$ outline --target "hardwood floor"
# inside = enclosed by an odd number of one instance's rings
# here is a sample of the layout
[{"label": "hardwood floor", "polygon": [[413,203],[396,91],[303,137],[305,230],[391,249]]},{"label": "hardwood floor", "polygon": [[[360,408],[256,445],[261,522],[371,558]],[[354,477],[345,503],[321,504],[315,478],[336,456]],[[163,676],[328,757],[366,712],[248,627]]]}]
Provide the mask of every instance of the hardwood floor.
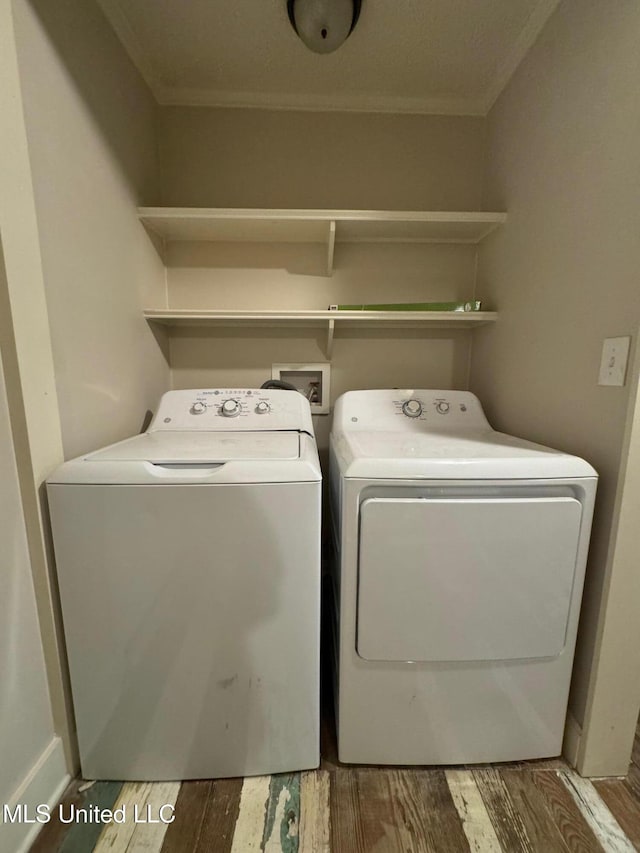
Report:
[{"label": "hardwood floor", "polygon": [[[640,735],[637,739],[630,771],[626,779],[584,780],[559,760],[460,768],[385,768],[340,766],[335,755],[335,740],[329,721],[323,727],[323,762],[320,770],[267,777],[178,783],[96,783],[80,793],[81,782],[73,783],[63,800],[63,818],[68,818],[70,807],[127,808],[125,823],[62,823],[56,810],[31,849],[31,853],[215,853],[422,853],[501,853],[589,853],[602,850],[622,853],[640,849]],[[157,817],[160,805],[174,806],[175,821],[168,823],[134,823],[133,810],[137,805],[138,816]]]}]

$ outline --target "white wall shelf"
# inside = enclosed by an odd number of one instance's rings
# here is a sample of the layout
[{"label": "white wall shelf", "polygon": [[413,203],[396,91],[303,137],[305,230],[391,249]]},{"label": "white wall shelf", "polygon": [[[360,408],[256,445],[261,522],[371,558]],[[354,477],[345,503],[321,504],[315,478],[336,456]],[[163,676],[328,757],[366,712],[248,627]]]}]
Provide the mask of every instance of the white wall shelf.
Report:
[{"label": "white wall shelf", "polygon": [[496,228],[506,221],[506,214],[496,212],[301,210],[196,208],[155,208],[143,207],[138,209],[140,220],[149,230],[168,241],[291,242],[323,243],[327,248],[327,274],[332,275],[334,244],[349,242],[383,242],[456,243],[477,244]]},{"label": "white wall shelf", "polygon": [[326,355],[330,360],[332,353],[335,328],[381,328],[470,329],[496,321],[498,316],[496,312],[362,311],[309,310],[273,311],[225,310],[149,309],[143,313],[148,321],[170,326],[253,327],[292,327],[325,328],[327,336]]}]

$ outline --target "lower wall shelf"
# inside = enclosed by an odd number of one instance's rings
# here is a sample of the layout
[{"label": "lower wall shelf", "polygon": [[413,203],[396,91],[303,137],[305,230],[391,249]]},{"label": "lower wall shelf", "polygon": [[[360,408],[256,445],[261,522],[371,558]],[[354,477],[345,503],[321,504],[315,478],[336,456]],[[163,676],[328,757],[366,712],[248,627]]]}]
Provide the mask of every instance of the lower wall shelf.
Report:
[{"label": "lower wall shelf", "polygon": [[498,316],[495,312],[373,311],[297,310],[288,311],[276,310],[247,311],[242,310],[149,309],[143,312],[148,321],[170,326],[252,327],[289,327],[326,328],[327,334],[326,357],[331,359],[335,328],[415,328],[470,329],[496,321]]}]

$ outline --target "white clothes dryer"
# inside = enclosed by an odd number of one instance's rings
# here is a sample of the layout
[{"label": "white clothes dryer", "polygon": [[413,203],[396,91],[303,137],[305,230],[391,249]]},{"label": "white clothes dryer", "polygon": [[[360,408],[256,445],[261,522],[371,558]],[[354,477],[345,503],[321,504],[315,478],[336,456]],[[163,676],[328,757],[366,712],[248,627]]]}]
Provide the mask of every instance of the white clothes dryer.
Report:
[{"label": "white clothes dryer", "polygon": [[321,476],[309,405],[301,395],[279,390],[215,389],[196,391],[173,391],[164,395],[148,432],[66,463],[48,479],[48,493],[83,777],[91,779],[159,780],[242,776],[314,768],[319,764],[319,684]]},{"label": "white clothes dryer", "polygon": [[476,397],[466,391],[403,390],[349,391],[336,402],[331,440],[331,503],[337,562],[334,578],[338,755],[342,762],[385,764],[446,764],[511,761],[559,755],[561,748],[597,479],[596,471],[584,460],[492,430]]}]

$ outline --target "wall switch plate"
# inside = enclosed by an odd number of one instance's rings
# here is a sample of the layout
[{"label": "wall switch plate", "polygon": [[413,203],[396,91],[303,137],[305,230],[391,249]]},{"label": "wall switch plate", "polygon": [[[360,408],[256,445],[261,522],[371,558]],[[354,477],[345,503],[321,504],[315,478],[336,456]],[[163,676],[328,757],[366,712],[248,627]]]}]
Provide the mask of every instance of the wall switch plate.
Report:
[{"label": "wall switch plate", "polygon": [[312,414],[330,414],[330,363],[295,364],[272,364],[272,379],[283,380],[295,386],[309,401]]},{"label": "wall switch plate", "polygon": [[625,382],[626,371],[631,337],[606,338],[603,343],[602,355],[599,375],[598,384],[604,386],[623,386]]}]

